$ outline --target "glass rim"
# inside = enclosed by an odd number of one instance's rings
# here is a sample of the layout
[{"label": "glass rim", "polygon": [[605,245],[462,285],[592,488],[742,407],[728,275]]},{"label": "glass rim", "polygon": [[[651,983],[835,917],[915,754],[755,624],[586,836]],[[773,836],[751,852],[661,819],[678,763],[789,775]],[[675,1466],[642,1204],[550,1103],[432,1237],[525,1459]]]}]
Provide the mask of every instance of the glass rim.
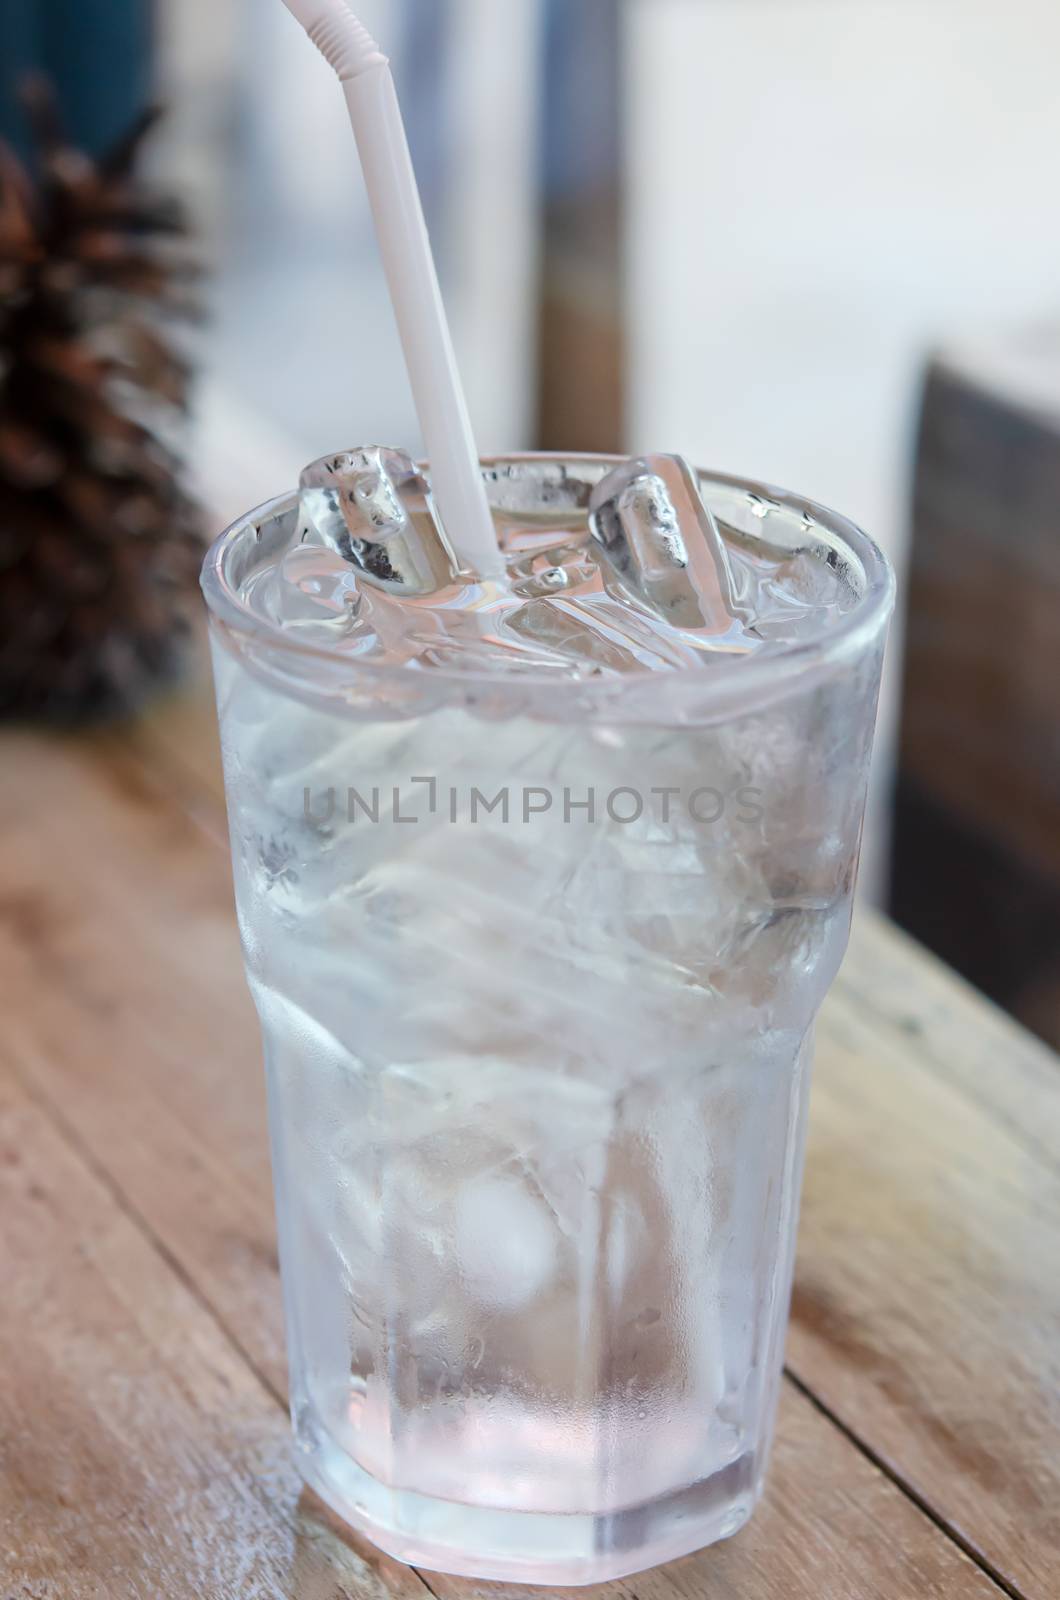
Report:
[{"label": "glass rim", "polygon": [[[708,672],[698,663],[657,672],[646,670],[610,676],[560,678],[530,671],[508,677],[482,668],[438,667],[417,675],[424,689],[430,685],[466,695],[487,686],[492,694],[519,700],[543,691],[551,704],[570,699],[618,705],[648,684],[671,694],[676,686],[694,685],[697,704],[769,697],[788,683],[854,656],[882,632],[894,609],[897,582],[891,563],[874,540],[854,522],[811,499],[761,481],[695,467],[699,479],[778,505],[817,525],[846,546],[865,578],[864,592],[840,621],[820,633],[757,653],[712,663]],[[205,554],[200,583],[212,622],[240,637],[279,649],[287,658],[327,666],[330,673],[345,665],[349,683],[411,686],[409,666],[366,661],[329,646],[300,639],[247,606],[229,581],[225,563],[243,535],[292,510],[297,503],[297,489],[274,497],[240,516],[217,537]],[[514,452],[481,459],[485,470],[510,465],[563,462],[609,467],[629,458],[598,452]],[[321,684],[320,699],[335,704],[337,693]],[[292,684],[278,679],[277,690],[291,692]]]}]

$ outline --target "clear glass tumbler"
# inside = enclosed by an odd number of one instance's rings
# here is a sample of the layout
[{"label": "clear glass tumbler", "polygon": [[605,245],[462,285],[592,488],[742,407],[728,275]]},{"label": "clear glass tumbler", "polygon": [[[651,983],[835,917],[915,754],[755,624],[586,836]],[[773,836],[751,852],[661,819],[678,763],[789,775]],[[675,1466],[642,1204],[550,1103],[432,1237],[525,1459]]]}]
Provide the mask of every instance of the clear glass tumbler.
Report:
[{"label": "clear glass tumbler", "polygon": [[[397,1559],[451,1573],[545,1584],[586,1584],[629,1574],[732,1535],[749,1517],[762,1488],[778,1394],[793,1263],[813,1022],[846,947],[893,577],[875,545],[841,517],[762,485],[703,475],[704,496],[723,524],[772,554],[813,550],[846,594],[842,617],[820,636],[705,669],[554,682],[447,668],[421,672],[358,663],[262,620],[239,599],[248,580],[288,545],[298,515],[294,495],[251,513],[218,541],[205,566],[241,934],[264,1039],[295,1434],[305,1478],[337,1512]],[[611,462],[567,457],[567,474],[591,487]]]}]

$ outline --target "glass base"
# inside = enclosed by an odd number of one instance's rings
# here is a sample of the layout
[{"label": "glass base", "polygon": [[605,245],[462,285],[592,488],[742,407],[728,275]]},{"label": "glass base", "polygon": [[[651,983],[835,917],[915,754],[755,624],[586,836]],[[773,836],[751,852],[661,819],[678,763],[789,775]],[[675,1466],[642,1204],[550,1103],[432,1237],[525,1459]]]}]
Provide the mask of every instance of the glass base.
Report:
[{"label": "glass base", "polygon": [[369,1475],[328,1437],[319,1435],[313,1447],[300,1451],[299,1467],[307,1483],[336,1514],[390,1556],[407,1565],[456,1576],[542,1585],[585,1586],[624,1578],[690,1554],[734,1535],[748,1522],[760,1494],[762,1473],[754,1454],[746,1455],[710,1478],[650,1502],[603,1515],[536,1513],[476,1507],[389,1487]]}]

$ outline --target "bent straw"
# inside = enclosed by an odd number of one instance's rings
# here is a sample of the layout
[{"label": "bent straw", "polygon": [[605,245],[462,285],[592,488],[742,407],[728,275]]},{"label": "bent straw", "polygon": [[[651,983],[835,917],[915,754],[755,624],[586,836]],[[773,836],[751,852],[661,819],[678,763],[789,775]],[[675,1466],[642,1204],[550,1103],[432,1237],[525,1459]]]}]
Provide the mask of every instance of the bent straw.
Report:
[{"label": "bent straw", "polygon": [[483,578],[504,570],[479,464],[396,91],[387,58],[343,0],[283,0],[340,78],[349,108],[415,402],[430,462],[432,489],[441,521],[461,565]]}]

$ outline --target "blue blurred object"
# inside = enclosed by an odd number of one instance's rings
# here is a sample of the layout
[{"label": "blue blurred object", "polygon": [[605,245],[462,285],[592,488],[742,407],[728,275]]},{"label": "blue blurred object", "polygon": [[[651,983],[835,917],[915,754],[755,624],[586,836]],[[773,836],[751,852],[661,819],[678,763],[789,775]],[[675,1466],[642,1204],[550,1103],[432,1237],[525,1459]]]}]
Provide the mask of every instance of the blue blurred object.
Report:
[{"label": "blue blurred object", "polygon": [[56,86],[67,131],[77,145],[97,155],[122,134],[150,98],[154,0],[0,0],[0,134],[24,154],[29,150],[28,130],[18,100],[18,84],[26,72],[43,71]]},{"label": "blue blurred object", "polygon": [[441,235],[450,152],[447,136],[446,70],[451,34],[451,18],[448,0],[406,0],[402,46],[394,69],[428,227],[437,249]]},{"label": "blue blurred object", "polygon": [[567,0],[547,0],[544,83],[546,106],[543,121],[543,171],[546,196],[549,201],[575,200],[617,182],[622,140],[622,103],[617,88],[621,78],[620,45],[621,9],[613,0],[581,0],[574,6]]}]

